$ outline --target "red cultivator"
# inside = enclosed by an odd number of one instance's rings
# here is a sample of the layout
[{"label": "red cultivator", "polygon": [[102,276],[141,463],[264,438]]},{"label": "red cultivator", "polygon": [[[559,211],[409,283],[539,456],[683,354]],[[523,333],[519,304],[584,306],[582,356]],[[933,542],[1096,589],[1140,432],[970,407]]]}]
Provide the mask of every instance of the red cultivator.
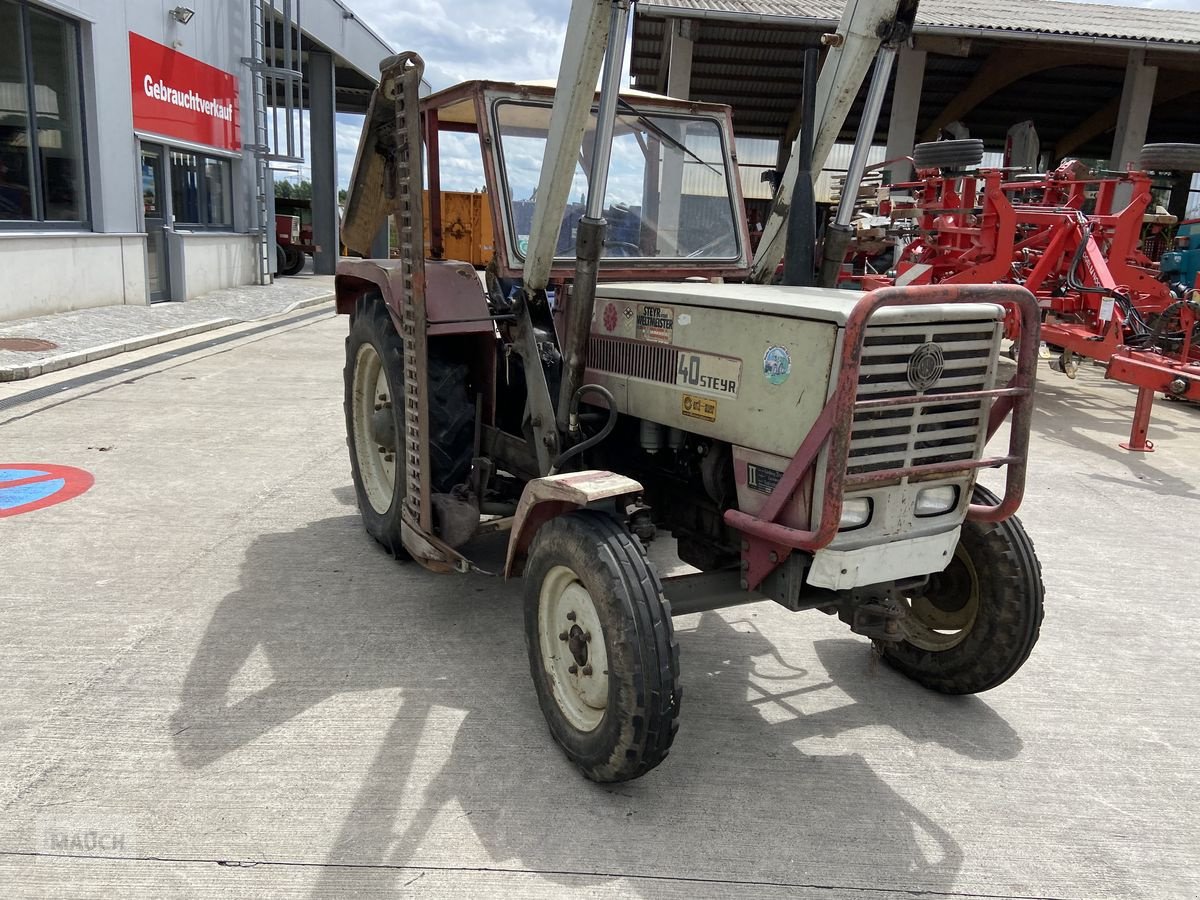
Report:
[{"label": "red cultivator", "polygon": [[[1106,377],[1138,387],[1139,392],[1130,439],[1120,445],[1130,450],[1152,451],[1146,430],[1156,391],[1178,399],[1200,400],[1200,292],[1189,300],[1177,296],[1157,276],[1156,266],[1138,249],[1140,230],[1151,199],[1151,180],[1139,170],[1097,179],[1076,161],[1069,161],[1052,173],[1005,181],[1006,171],[985,169],[970,173],[924,169],[921,180],[892,186],[879,211],[912,239],[904,248],[892,276],[864,275],[854,279],[870,290],[887,285],[1011,282],[1023,285],[1036,296],[1043,311],[1042,339],[1059,355],[1050,365],[1074,378],[1080,356],[1106,362]],[[1009,337],[1017,337],[1018,318],[1009,315]]]}]

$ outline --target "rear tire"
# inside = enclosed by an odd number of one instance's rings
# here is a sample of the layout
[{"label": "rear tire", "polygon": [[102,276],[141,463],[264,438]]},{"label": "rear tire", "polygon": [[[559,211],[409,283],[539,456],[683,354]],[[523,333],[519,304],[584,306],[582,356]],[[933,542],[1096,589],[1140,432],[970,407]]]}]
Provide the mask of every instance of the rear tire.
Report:
[{"label": "rear tire", "polygon": [[404,432],[403,411],[398,401],[404,396],[404,362],[403,345],[383,301],[377,293],[370,293],[357,299],[346,340],[345,387],[344,406],[352,474],[359,509],[367,532],[397,558],[409,558],[401,543],[401,512],[406,491],[404,456],[399,443]]},{"label": "rear tire", "polygon": [[976,167],[983,161],[984,146],[981,139],[962,139],[921,143],[915,146],[912,157],[916,168],[921,169],[945,168],[952,169],[962,169]]},{"label": "rear tire", "polygon": [[[896,670],[928,688],[947,694],[971,694],[988,690],[1006,681],[1024,664],[1037,641],[1043,616],[1044,587],[1033,545],[1018,519],[1012,517],[1000,523],[964,522],[956,556],[944,573],[932,576],[926,594],[908,598],[909,614],[901,623],[908,637],[900,642],[879,642],[883,658]],[[976,485],[973,502],[995,505],[1000,501],[989,489]]]},{"label": "rear tire", "polygon": [[303,269],[305,262],[305,253],[297,248],[290,246],[280,246],[281,255],[280,274],[287,276],[293,276],[299,273]]},{"label": "rear tire", "polygon": [[525,571],[524,605],[526,642],[535,691],[553,737],[587,778],[600,782],[624,781],[644,775],[664,760],[675,735],[680,704],[679,655],[667,599],[637,540],[611,516],[594,510],[576,510],[553,519],[538,529]]}]

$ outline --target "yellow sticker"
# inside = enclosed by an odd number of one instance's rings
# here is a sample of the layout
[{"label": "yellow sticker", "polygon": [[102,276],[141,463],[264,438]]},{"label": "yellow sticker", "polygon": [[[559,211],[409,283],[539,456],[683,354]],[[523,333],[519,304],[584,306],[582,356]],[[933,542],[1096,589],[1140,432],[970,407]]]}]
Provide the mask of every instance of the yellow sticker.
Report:
[{"label": "yellow sticker", "polygon": [[715,422],[717,418],[717,399],[689,394],[683,394],[681,401],[681,411],[684,416],[704,420],[710,422]]}]

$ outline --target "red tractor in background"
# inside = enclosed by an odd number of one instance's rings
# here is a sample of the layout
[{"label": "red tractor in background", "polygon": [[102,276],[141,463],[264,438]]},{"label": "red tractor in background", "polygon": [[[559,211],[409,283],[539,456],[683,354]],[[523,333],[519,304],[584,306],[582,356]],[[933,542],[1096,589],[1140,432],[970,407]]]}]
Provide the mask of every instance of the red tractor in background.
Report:
[{"label": "red tractor in background", "polygon": [[313,239],[311,200],[304,198],[291,198],[275,197],[275,228],[278,275],[294,276],[303,269],[306,255],[315,254],[316,248]]}]

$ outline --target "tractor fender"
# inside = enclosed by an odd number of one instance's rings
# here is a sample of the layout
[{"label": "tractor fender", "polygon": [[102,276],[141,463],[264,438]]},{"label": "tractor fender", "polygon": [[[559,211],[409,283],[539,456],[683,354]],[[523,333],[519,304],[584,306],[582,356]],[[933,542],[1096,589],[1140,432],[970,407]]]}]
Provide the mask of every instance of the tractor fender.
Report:
[{"label": "tractor fender", "polygon": [[[429,336],[492,333],[493,327],[482,283],[472,266],[463,262],[447,260],[425,260],[425,296],[426,314]],[[379,292],[395,322],[401,322],[406,295],[402,262],[398,259],[345,259],[339,262],[335,282],[336,307],[339,314],[349,314],[354,310],[356,302],[363,294],[374,290]]]},{"label": "tractor fender", "polygon": [[504,574],[506,578],[522,573],[527,555],[537,530],[550,519],[575,509],[585,507],[600,500],[619,496],[640,494],[643,489],[640,483],[626,476],[602,470],[587,470],[543,477],[531,480],[526,484],[516,510],[508,544]]}]

